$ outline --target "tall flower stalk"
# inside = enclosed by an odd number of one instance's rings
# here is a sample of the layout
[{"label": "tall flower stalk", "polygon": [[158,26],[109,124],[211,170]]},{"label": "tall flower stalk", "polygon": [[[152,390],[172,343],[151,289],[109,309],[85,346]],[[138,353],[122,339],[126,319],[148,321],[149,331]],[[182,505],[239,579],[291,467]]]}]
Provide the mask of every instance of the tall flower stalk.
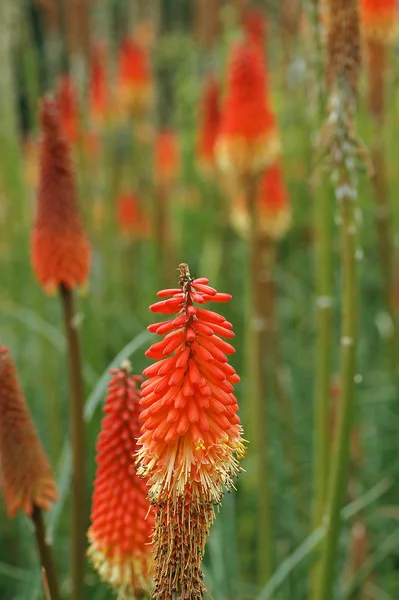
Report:
[{"label": "tall flower stalk", "polygon": [[176,598],[183,600],[201,600],[205,591],[201,566],[205,545],[214,516],[214,505],[219,505],[225,489],[232,490],[233,481],[240,471],[239,459],[245,454],[236,398],[233,393],[239,378],[234,369],[228,363],[226,355],[234,353],[234,346],[220,338],[230,339],[234,336],[231,323],[218,313],[202,308],[208,302],[228,302],[232,297],[210,287],[206,278],[192,279],[187,264],[180,264],[180,288],[167,289],[157,293],[161,300],[150,307],[152,312],[175,316],[170,320],[149,326],[149,331],[166,336],[163,340],[152,345],[145,354],[156,361],[143,372],[149,379],[142,384],[141,436],[138,441],[138,474],[148,478],[149,498],[155,509],[153,598],[161,600]]},{"label": "tall flower stalk", "polygon": [[247,315],[248,348],[247,357],[248,381],[250,382],[251,410],[250,420],[255,450],[259,463],[258,473],[259,503],[258,551],[259,558],[258,573],[261,584],[267,581],[272,571],[272,519],[269,483],[268,440],[266,404],[265,359],[268,348],[268,343],[262,311],[262,299],[259,293],[259,282],[261,265],[257,194],[260,175],[267,165],[274,161],[281,151],[280,140],[275,117],[271,109],[267,92],[265,64],[258,44],[247,42],[233,47],[225,104],[223,108],[219,134],[215,149],[220,168],[236,180],[237,186],[242,192],[247,204],[247,211],[249,215],[249,233],[247,295],[248,300]]},{"label": "tall flower stalk", "polygon": [[47,539],[43,517],[43,510],[48,510],[57,498],[57,490],[51,466],[42,446],[35,426],[32,420],[17,374],[14,364],[6,347],[0,347],[0,473],[1,491],[4,497],[7,513],[12,519],[20,509],[32,519],[40,559],[52,600],[60,600],[60,595],[58,581],[51,547]]},{"label": "tall flower stalk", "polygon": [[329,0],[329,17],[327,79],[329,93],[326,131],[326,148],[332,173],[335,195],[340,207],[341,232],[342,298],[340,399],[336,434],[334,444],[326,511],[325,515],[327,528],[314,595],[315,600],[331,600],[333,596],[334,581],[340,530],[340,513],[345,496],[350,455],[350,438],[354,413],[357,336],[357,234],[358,219],[356,163],[358,156],[358,146],[354,131],[354,117],[356,109],[357,91],[360,61],[359,17],[357,0]]},{"label": "tall flower stalk", "polygon": [[389,199],[389,191],[386,170],[384,135],[385,115],[386,110],[385,101],[385,92],[390,48],[396,41],[398,30],[397,6],[395,0],[383,0],[377,3],[369,0],[360,0],[362,33],[365,44],[366,56],[368,68],[369,102],[369,110],[371,114],[374,131],[371,155],[373,168],[373,175],[372,180],[376,206],[375,213],[381,274],[385,305],[391,321],[390,343],[392,371],[399,378],[399,345],[397,316],[394,305],[393,280],[393,258],[392,215]]},{"label": "tall flower stalk", "polygon": [[83,417],[84,395],[81,358],[77,317],[74,302],[73,290],[76,286],[85,284],[88,276],[91,257],[91,250],[86,238],[77,203],[77,195],[69,147],[63,130],[57,105],[52,99],[46,97],[42,103],[40,116],[43,136],[41,145],[40,162],[40,175],[37,212],[32,236],[31,253],[32,265],[39,282],[48,293],[59,292],[63,308],[67,342],[71,402],[70,409],[70,426],[73,454],[72,515],[72,550],[71,555],[73,590],[72,599],[79,600],[83,597],[83,580],[85,560],[85,446],[84,442],[85,434]]}]

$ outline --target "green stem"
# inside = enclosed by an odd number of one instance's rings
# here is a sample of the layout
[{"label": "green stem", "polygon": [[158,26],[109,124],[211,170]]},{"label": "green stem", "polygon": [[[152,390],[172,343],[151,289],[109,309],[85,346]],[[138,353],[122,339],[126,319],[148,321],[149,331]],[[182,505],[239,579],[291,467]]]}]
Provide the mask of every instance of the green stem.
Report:
[{"label": "green stem", "polygon": [[341,526],[340,512],[345,497],[350,456],[350,437],[352,426],[355,398],[355,377],[357,338],[357,268],[356,245],[356,208],[357,188],[354,174],[356,151],[349,128],[354,106],[346,88],[339,87],[331,97],[331,110],[334,116],[329,118],[329,122],[336,122],[332,143],[331,152],[336,180],[336,197],[340,205],[340,212],[342,232],[341,243],[342,281],[341,367],[340,380],[340,400],[338,410],[338,420],[332,461],[327,512],[327,531],[320,564],[320,578],[317,582],[315,600],[332,600],[339,537]]},{"label": "green stem", "polygon": [[72,600],[84,600],[84,575],[86,540],[85,513],[85,431],[83,414],[84,404],[84,394],[82,372],[82,364],[78,333],[76,328],[73,292],[61,284],[60,293],[64,314],[68,353],[70,390],[71,400],[71,433],[73,461],[72,490],[72,554],[71,558],[72,574]]},{"label": "green stem", "polygon": [[34,526],[34,530],[40,557],[41,564],[44,571],[45,579],[45,585],[47,585],[51,600],[60,600],[60,595],[58,581],[52,552],[50,544],[46,539],[46,531],[43,516],[42,509],[36,505],[34,505],[31,518]]},{"label": "green stem", "polygon": [[245,182],[245,190],[250,216],[250,246],[249,259],[250,263],[248,269],[250,294],[249,329],[251,337],[250,344],[250,379],[252,388],[253,406],[251,427],[254,450],[258,458],[258,484],[257,488],[259,501],[258,512],[258,577],[260,585],[266,583],[272,574],[272,538],[272,517],[269,478],[267,415],[266,387],[264,373],[264,358],[266,354],[267,335],[265,335],[263,299],[259,283],[262,266],[262,252],[258,228],[257,207],[256,201],[258,178],[250,175]]},{"label": "green stem", "polygon": [[320,525],[325,503],[327,488],[330,440],[330,407],[331,387],[332,329],[332,214],[333,200],[328,188],[315,195],[315,255],[316,321],[315,372],[314,405],[314,450],[313,463],[314,485],[313,525],[315,529]]}]

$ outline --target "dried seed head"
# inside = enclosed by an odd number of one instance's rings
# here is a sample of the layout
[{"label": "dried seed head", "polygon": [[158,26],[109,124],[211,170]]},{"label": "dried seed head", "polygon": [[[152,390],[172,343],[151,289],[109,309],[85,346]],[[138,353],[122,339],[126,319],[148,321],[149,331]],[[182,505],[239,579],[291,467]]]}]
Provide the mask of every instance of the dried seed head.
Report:
[{"label": "dried seed head", "polygon": [[326,75],[327,87],[330,88],[335,84],[341,82],[348,86],[352,93],[356,98],[358,91],[358,83],[361,60],[359,15],[358,0],[330,0],[328,13],[329,15],[328,26]]}]

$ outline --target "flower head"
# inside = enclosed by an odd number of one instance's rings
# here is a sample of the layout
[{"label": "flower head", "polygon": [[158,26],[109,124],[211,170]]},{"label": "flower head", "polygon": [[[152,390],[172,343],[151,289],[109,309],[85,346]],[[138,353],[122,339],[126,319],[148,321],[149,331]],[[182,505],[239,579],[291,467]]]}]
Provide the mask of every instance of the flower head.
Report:
[{"label": "flower head", "polygon": [[398,10],[396,0],[361,0],[360,5],[360,10],[361,26],[363,35],[367,41],[371,41],[378,42],[384,45],[392,44],[396,40],[398,32]]},{"label": "flower head", "polygon": [[117,199],[117,219],[119,228],[123,235],[131,237],[145,238],[148,234],[149,228],[149,224],[148,220],[143,212],[138,196],[134,193],[126,192],[119,195]]},{"label": "flower head", "polygon": [[118,96],[121,108],[124,111],[137,116],[148,110],[152,99],[153,85],[148,55],[143,48],[131,39],[125,39],[120,47],[118,66]]},{"label": "flower head", "polygon": [[214,77],[210,77],[206,82],[203,95],[200,118],[200,125],[198,141],[198,161],[204,172],[212,172],[215,167],[215,156],[214,151],[220,123],[219,94],[219,86],[217,81]]},{"label": "flower head", "polygon": [[91,60],[89,78],[89,87],[88,91],[89,99],[89,113],[94,122],[101,125],[105,120],[108,106],[108,100],[107,77],[106,70],[104,64],[104,49],[100,46],[94,46]]},{"label": "flower head", "polygon": [[17,376],[16,369],[6,347],[0,347],[0,471],[1,489],[4,496],[7,512],[10,517],[14,517],[19,509],[31,516],[35,504],[47,511],[57,499],[57,491],[55,481],[49,461],[44,451],[35,426],[33,422]]},{"label": "flower head", "polygon": [[242,26],[247,40],[264,53],[267,28],[267,21],[264,13],[262,10],[255,8],[250,8],[243,13],[242,20]]},{"label": "flower head", "polygon": [[56,103],[46,96],[41,106],[42,139],[40,153],[40,173],[37,210],[31,244],[31,253],[32,265],[39,283],[49,292],[53,292],[58,286],[63,285],[70,289],[85,283],[89,273],[91,250],[86,238],[78,208],[76,186],[74,178],[69,148],[63,132]]},{"label": "flower head", "polygon": [[216,154],[220,167],[226,171],[242,175],[259,172],[277,157],[280,152],[280,145],[275,116],[270,107],[266,89],[265,67],[259,50],[247,42],[234,47],[231,59],[226,100],[223,108],[219,135],[216,145]]},{"label": "flower head", "polygon": [[[291,223],[291,210],[289,202],[288,193],[285,185],[281,168],[279,163],[275,163],[267,168],[261,177],[258,185],[257,204],[257,208],[259,223],[259,233],[264,236],[279,239],[285,234]],[[239,197],[233,206],[232,215],[233,223],[238,231],[244,236],[248,235],[250,226],[250,222],[247,206],[246,199]]]},{"label": "flower head", "polygon": [[156,525],[154,537],[155,572],[154,577],[154,597],[165,600],[178,590],[182,600],[201,598],[203,590],[201,564],[205,543],[213,518],[213,505],[220,503],[225,488],[230,489],[240,469],[239,460],[244,453],[237,401],[234,395],[234,384],[240,380],[234,369],[228,364],[227,355],[234,352],[233,346],[220,338],[233,338],[232,326],[219,314],[202,307],[209,302],[227,302],[232,296],[219,292],[209,286],[206,278],[192,279],[187,265],[181,264],[180,269],[180,288],[162,290],[157,295],[163,299],[150,307],[152,312],[175,315],[171,320],[151,325],[148,330],[167,337],[152,345],[145,355],[158,361],[143,371],[149,379],[142,384],[141,404],[143,408],[141,435],[138,441],[138,474],[148,478],[149,498],[156,508]]},{"label": "flower head", "polygon": [[155,140],[154,153],[154,178],[156,182],[162,185],[169,185],[177,178],[179,171],[180,163],[178,139],[176,133],[171,129],[164,129],[158,133]]},{"label": "flower head", "polygon": [[75,144],[77,141],[79,133],[79,127],[78,106],[76,89],[72,80],[68,75],[62,75],[59,81],[57,91],[57,101],[61,123],[64,131],[70,144]]},{"label": "flower head", "polygon": [[97,444],[97,468],[94,486],[90,528],[88,534],[90,545],[88,553],[96,569],[102,578],[118,590],[121,594],[138,595],[148,588],[151,580],[152,552],[150,540],[154,523],[154,517],[147,498],[147,489],[146,482],[137,476],[132,463],[140,428],[140,392],[136,387],[142,378],[130,374],[131,370],[130,363],[126,360],[119,369],[111,370],[112,379],[109,384],[104,409],[104,415]]}]

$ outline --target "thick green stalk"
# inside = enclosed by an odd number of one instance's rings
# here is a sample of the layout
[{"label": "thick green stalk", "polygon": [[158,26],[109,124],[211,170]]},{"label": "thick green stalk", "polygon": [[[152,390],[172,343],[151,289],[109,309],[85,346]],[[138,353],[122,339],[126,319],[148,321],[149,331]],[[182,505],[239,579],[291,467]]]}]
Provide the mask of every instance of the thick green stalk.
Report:
[{"label": "thick green stalk", "polygon": [[83,414],[84,406],[84,393],[82,373],[82,364],[79,339],[75,321],[76,317],[74,305],[73,292],[61,284],[60,293],[64,314],[68,354],[70,392],[71,400],[70,404],[72,455],[73,470],[72,479],[72,525],[71,530],[72,540],[71,557],[72,579],[72,600],[84,600],[84,577],[86,542],[85,504],[85,489],[86,485],[85,472],[85,430]]},{"label": "thick green stalk", "polygon": [[245,190],[250,216],[250,245],[248,274],[249,278],[250,304],[249,319],[250,344],[248,349],[250,354],[250,373],[251,395],[253,402],[251,425],[254,452],[258,458],[258,478],[257,489],[259,501],[258,510],[258,579],[261,584],[266,583],[272,574],[272,517],[269,478],[267,411],[264,359],[267,352],[266,345],[265,324],[263,316],[263,302],[259,282],[259,277],[262,267],[262,256],[256,205],[257,186],[258,180],[257,176],[249,176],[245,182]]},{"label": "thick green stalk", "polygon": [[332,225],[333,199],[328,186],[315,195],[315,276],[316,298],[316,330],[315,363],[314,412],[314,447],[313,468],[314,478],[313,525],[315,529],[320,525],[326,499],[327,489],[330,440],[330,405],[331,389],[332,327]]},{"label": "thick green stalk", "polygon": [[47,585],[51,600],[60,600],[60,594],[58,581],[54,561],[51,547],[46,538],[46,531],[43,516],[42,509],[36,505],[34,506],[31,518],[33,523],[41,564],[44,571],[45,579],[45,585]]},{"label": "thick green stalk", "polygon": [[357,217],[356,209],[357,191],[355,172],[356,147],[351,136],[350,125],[354,107],[354,102],[348,90],[344,87],[337,86],[337,91],[331,95],[329,122],[334,124],[330,147],[336,198],[340,206],[341,229],[342,297],[341,350],[340,397],[338,409],[338,420],[331,468],[329,496],[326,515],[327,531],[321,558],[320,573],[316,587],[315,600],[332,600],[339,537],[341,526],[340,513],[346,493],[348,468],[350,457],[350,437],[353,419],[355,396],[355,378],[357,335],[357,266],[356,243]]}]

